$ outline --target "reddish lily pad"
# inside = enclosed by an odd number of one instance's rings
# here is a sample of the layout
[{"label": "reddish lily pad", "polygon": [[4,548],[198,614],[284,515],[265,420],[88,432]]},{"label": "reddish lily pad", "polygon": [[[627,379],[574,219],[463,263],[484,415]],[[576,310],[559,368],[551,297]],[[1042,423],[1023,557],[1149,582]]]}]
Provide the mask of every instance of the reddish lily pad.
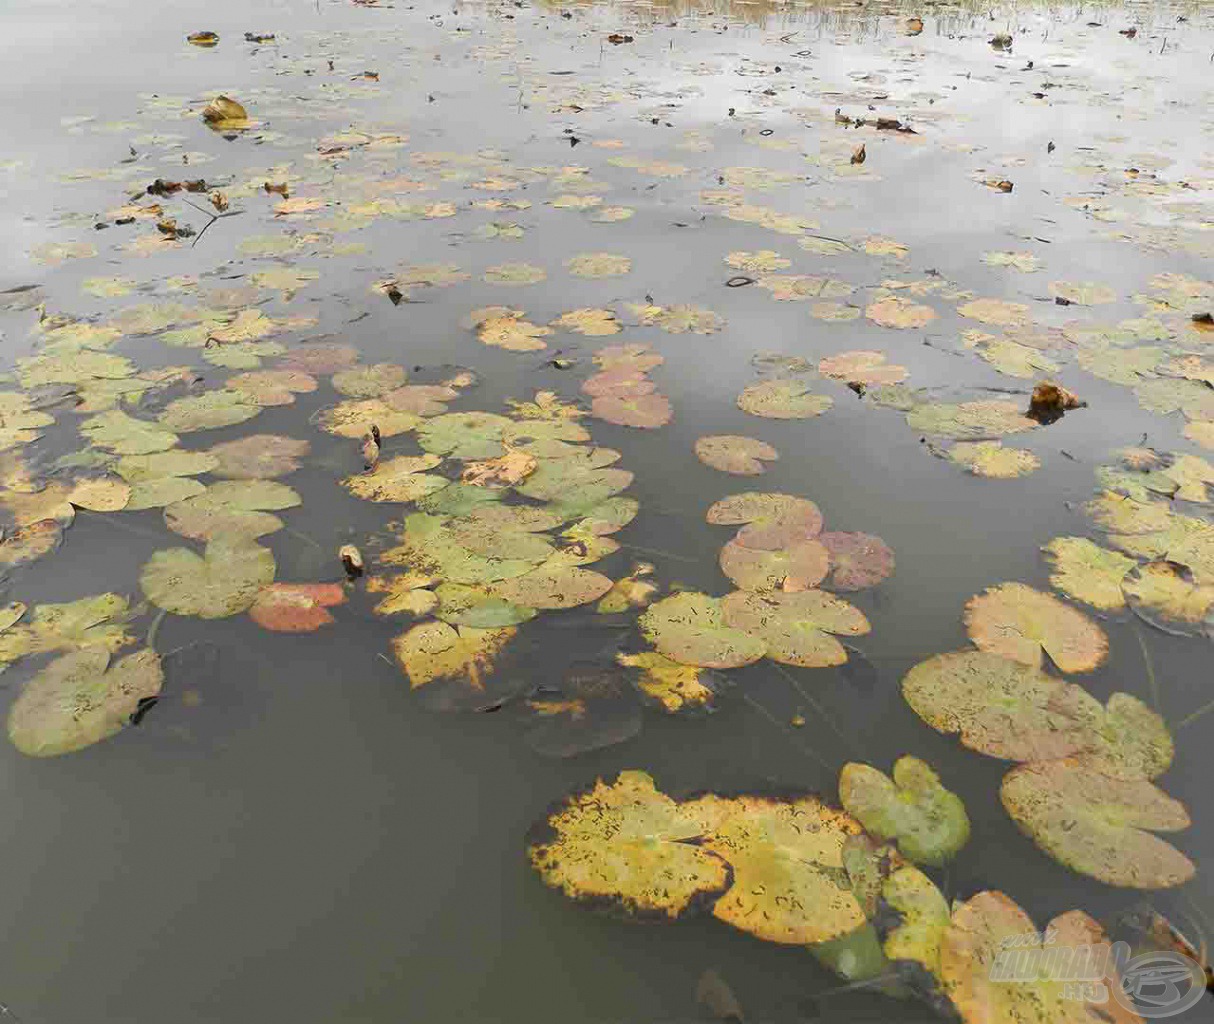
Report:
[{"label": "reddish lily pad", "polygon": [[341,584],[299,584],[277,583],[263,588],[258,594],[248,613],[257,624],[270,631],[294,633],[311,632],[335,620],[326,608],[344,603],[345,592]]},{"label": "reddish lily pad", "polygon": [[854,591],[877,585],[893,574],[895,562],[893,550],[879,537],[859,532],[854,533],[832,531],[822,533],[818,539],[830,554],[831,571],[829,585],[840,591]]}]

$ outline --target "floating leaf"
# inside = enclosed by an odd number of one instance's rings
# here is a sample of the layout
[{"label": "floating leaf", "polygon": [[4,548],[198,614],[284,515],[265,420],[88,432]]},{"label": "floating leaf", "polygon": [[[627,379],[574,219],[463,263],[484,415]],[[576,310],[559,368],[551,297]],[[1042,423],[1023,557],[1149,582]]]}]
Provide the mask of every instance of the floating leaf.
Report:
[{"label": "floating leaf", "polygon": [[1031,322],[1029,308],[1024,304],[988,298],[973,299],[957,308],[958,315],[994,325],[1008,327],[1027,327]]},{"label": "floating leaf", "polygon": [[1015,403],[997,400],[984,400],[957,404],[929,403],[917,405],[907,413],[907,421],[913,430],[924,434],[969,440],[983,440],[1026,431],[1038,426],[1037,422],[1026,416],[1020,406]]},{"label": "floating leaf", "polygon": [[1116,610],[1126,606],[1122,588],[1122,580],[1136,564],[1133,559],[1102,547],[1085,538],[1073,537],[1057,537],[1043,547],[1054,569],[1050,579],[1051,584],[1068,595],[1101,610]]},{"label": "floating leaf", "polygon": [[898,913],[900,920],[886,935],[883,942],[883,952],[890,961],[909,960],[920,964],[934,977],[939,977],[940,944],[950,920],[949,904],[931,879],[917,868],[907,865],[893,870],[882,885],[881,896],[887,906]]},{"label": "floating leaf", "polygon": [[159,655],[147,647],[111,663],[111,652],[101,647],[67,653],[49,664],[27,684],[10,707],[7,723],[8,736],[15,747],[27,756],[48,757],[74,752],[118,734],[129,723],[145,701],[154,700],[160,692],[164,677]]},{"label": "floating leaf", "polygon": [[357,498],[376,502],[410,502],[448,486],[451,482],[442,476],[423,472],[439,465],[443,461],[440,456],[428,454],[420,456],[401,456],[381,462],[370,472],[346,477],[341,485]]},{"label": "floating leaf", "polygon": [[1083,613],[1052,596],[1020,583],[1006,583],[990,588],[966,603],[965,621],[968,633],[978,648],[1033,666],[1041,666],[1043,650],[1063,672],[1085,672],[1094,670],[1106,658],[1109,643],[1103,631]]},{"label": "floating leaf", "polygon": [[963,800],[944,787],[930,766],[918,758],[904,755],[894,763],[892,778],[866,764],[849,763],[841,770],[839,784],[840,800],[844,807],[875,838],[882,841],[896,841],[900,852],[914,863],[938,866],[952,858],[968,842],[970,827]]},{"label": "floating leaf", "polygon": [[261,411],[260,407],[239,391],[218,389],[194,396],[177,399],[169,403],[161,413],[159,421],[165,428],[181,433],[185,433],[228,426],[243,422],[254,417]]},{"label": "floating leaf", "polygon": [[12,623],[12,605],[8,614],[10,624],[0,632],[0,665],[27,655],[56,651],[102,648],[111,653],[134,641],[123,625],[129,613],[127,598],[113,593],[105,593],[65,603],[38,605],[30,621]]},{"label": "floating leaf", "polygon": [[164,518],[169,529],[188,538],[207,541],[223,538],[233,542],[240,540],[250,541],[283,528],[282,521],[268,512],[297,507],[302,499],[292,488],[271,480],[250,479],[221,481],[211,485],[202,493],[165,507]]},{"label": "floating leaf", "polygon": [[675,594],[651,605],[638,621],[643,634],[666,657],[682,664],[711,668],[731,668],[749,664],[763,657],[766,649],[764,642],[742,630],[726,624],[721,600],[701,593],[687,591]]},{"label": "floating leaf", "polygon": [[494,458],[504,454],[502,436],[515,425],[504,416],[483,412],[445,413],[426,420],[417,429],[418,443],[428,452],[465,460]]},{"label": "floating leaf", "polygon": [[320,343],[299,347],[288,352],[278,363],[279,368],[311,374],[331,374],[356,363],[359,357],[358,349],[349,345]]},{"label": "floating leaf", "polygon": [[915,303],[899,296],[890,296],[871,303],[865,310],[866,317],[880,326],[891,328],[916,329],[924,327],[937,317],[937,313],[929,306]]},{"label": "floating leaf", "polygon": [[360,439],[371,432],[371,427],[375,426],[382,437],[390,437],[413,430],[422,420],[412,412],[399,410],[384,399],[366,399],[362,400],[349,400],[324,410],[318,421],[322,430],[340,437]]},{"label": "floating leaf", "polygon": [[548,886],[559,889],[572,900],[597,904],[607,901],[633,914],[677,917],[697,902],[725,891],[731,876],[725,861],[693,841],[711,831],[728,813],[719,801],[699,800],[679,803],[657,791],[651,776],[639,771],[624,771],[611,785],[599,780],[588,791],[573,794],[534,831],[528,851],[530,862]]},{"label": "floating leaf", "polygon": [[737,591],[723,598],[721,607],[725,624],[759,638],[765,645],[767,657],[785,664],[818,668],[847,662],[846,648],[830,634],[853,636],[868,633],[871,627],[864,615],[846,601],[819,590],[806,590],[799,592],[756,593],[748,591]]},{"label": "floating leaf", "polygon": [[732,268],[749,273],[769,273],[773,271],[785,269],[791,266],[791,261],[770,250],[761,250],[754,252],[738,251],[729,253],[725,258],[726,265]]},{"label": "floating leaf", "polygon": [[865,923],[865,914],[850,889],[839,882],[845,842],[862,831],[853,819],[810,795],[784,802],[757,796],[743,796],[727,801],[713,801],[729,807],[728,817],[701,842],[701,849],[719,854],[732,867],[732,885],[713,907],[713,916],[763,940],[796,945],[824,942],[850,933]]},{"label": "floating leaf", "polygon": [[710,435],[697,439],[694,448],[697,458],[706,465],[722,472],[746,476],[761,475],[765,470],[762,461],[772,461],[779,458],[777,450],[766,443],[749,437],[734,435]]},{"label": "floating leaf", "polygon": [[598,600],[611,589],[613,580],[599,573],[571,566],[558,566],[551,568],[541,566],[533,571],[495,584],[493,594],[514,604],[543,610],[572,608]]},{"label": "floating leaf", "polygon": [[207,619],[228,617],[245,610],[251,605],[262,588],[273,580],[275,569],[274,557],[269,550],[247,540],[232,540],[222,537],[208,542],[204,557],[185,547],[156,551],[144,566],[140,576],[140,585],[150,602],[176,615],[193,615]]},{"label": "floating leaf", "polygon": [[579,308],[565,313],[551,322],[550,326],[568,330],[582,335],[595,337],[617,334],[622,329],[613,312],[607,309]]},{"label": "floating leaf", "polygon": [[443,622],[424,622],[392,640],[393,653],[414,689],[444,682],[455,685],[458,697],[448,698],[452,703],[461,698],[476,699],[477,694],[484,694],[486,677],[492,670],[494,660],[517,631],[512,627],[493,629],[455,628]]},{"label": "floating leaf", "polygon": [[1042,269],[1042,261],[1032,253],[1024,252],[994,251],[983,254],[981,262],[993,266],[1008,267],[1024,273],[1032,273]]},{"label": "floating leaf", "polygon": [[642,693],[655,701],[665,710],[672,713],[711,704],[716,691],[705,682],[705,669],[676,662],[655,651],[645,651],[634,655],[620,653],[615,657],[619,664],[639,670],[640,675],[637,684]]},{"label": "floating leaf", "polygon": [[618,276],[626,274],[631,270],[632,260],[625,256],[602,252],[580,254],[566,261],[565,267],[572,275],[588,278],[598,278]]},{"label": "floating leaf", "polygon": [[43,520],[6,533],[0,543],[0,573],[36,560],[53,551],[57,548],[62,539],[63,531],[61,524],[55,520]]},{"label": "floating leaf", "polygon": [[779,589],[790,591],[803,591],[818,584],[825,578],[830,566],[830,555],[826,547],[816,539],[796,541],[781,549],[758,549],[745,546],[735,539],[722,547],[719,560],[722,571],[736,586],[744,590],[765,591]]},{"label": "floating leaf", "polygon": [[789,419],[810,418],[821,414],[833,406],[833,398],[812,394],[804,380],[776,379],[757,382],[746,387],[739,395],[736,403],[745,413],[766,418]]},{"label": "floating leaf", "polygon": [[1131,608],[1144,620],[1167,632],[1182,635],[1214,633],[1214,585],[1198,585],[1182,567],[1167,561],[1155,561],[1136,567],[1121,581],[1120,586]]},{"label": "floating leaf", "polygon": [[340,584],[295,584],[277,583],[261,588],[249,610],[250,617],[263,628],[271,631],[294,633],[311,632],[335,620],[326,608],[344,603],[346,593]]},{"label": "floating leaf", "polygon": [[300,459],[310,453],[310,442],[277,435],[257,434],[216,445],[208,452],[216,460],[212,471],[218,476],[233,479],[266,479],[291,474],[300,468]]},{"label": "floating leaf", "polygon": [[1040,460],[1033,452],[1022,449],[1005,447],[999,441],[982,441],[978,442],[958,442],[947,449],[947,457],[952,461],[967,468],[975,476],[997,479],[1012,479],[1027,475],[1040,467]]},{"label": "floating leaf", "polygon": [[643,725],[641,709],[623,671],[616,666],[587,663],[569,668],[557,689],[541,691],[526,701],[526,707],[531,713],[531,724],[524,735],[527,744],[543,756],[564,758],[624,742],[637,734]]},{"label": "floating leaf", "polygon": [[1074,282],[1056,281],[1049,284],[1049,291],[1051,295],[1068,303],[1088,306],[1111,303],[1117,300],[1117,293],[1107,286],[1093,282]]},{"label": "floating leaf", "polygon": [[835,379],[866,384],[888,385],[897,384],[906,379],[908,372],[905,367],[887,363],[887,358],[884,353],[867,350],[843,352],[835,356],[822,359],[817,368],[822,375]]},{"label": "floating leaf", "polygon": [[656,429],[669,423],[674,415],[669,398],[660,394],[652,393],[632,396],[611,394],[594,397],[592,404],[592,413],[595,417],[614,424],[645,429]]},{"label": "floating leaf", "polygon": [[1145,889],[1168,888],[1191,880],[1196,869],[1190,860],[1165,841],[1150,833],[1176,831],[1189,827],[1190,821],[1184,806],[1145,779],[1108,774],[1074,759],[1018,766],[1004,777],[1000,795],[1005,808],[1020,828],[1049,855],[1071,869],[1111,885]]},{"label": "floating leaf", "polygon": [[759,279],[758,285],[771,292],[773,299],[784,301],[798,301],[810,298],[832,299],[847,296],[855,290],[853,286],[839,280],[809,275],[769,275]]},{"label": "floating leaf", "polygon": [[[1110,941],[1096,921],[1080,911],[1070,911],[1051,920],[1042,933],[1024,910],[1003,893],[987,891],[957,905],[941,938],[939,952],[939,976],[945,990],[965,1024],[1020,1024],[1089,1024],[1100,1019],[1125,1024],[1141,1024],[1140,1018],[1115,1000],[1098,1005],[1074,998],[1074,981],[1057,979],[1044,965],[1054,961],[1054,949],[1081,951],[1107,949]],[[1106,991],[1123,992],[1110,956],[1108,974],[1099,980]],[[1024,978],[1009,962],[1042,965]]]},{"label": "floating leaf", "polygon": [[894,553],[881,538],[864,533],[824,532],[817,539],[829,551],[831,570],[829,585],[840,591],[855,591],[876,585],[893,574],[895,561]]},{"label": "floating leaf", "polygon": [[668,332],[678,334],[687,333],[708,334],[718,332],[724,325],[724,320],[717,314],[709,310],[687,305],[669,307],[630,305],[630,310],[639,318],[642,325],[659,327]]},{"label": "floating leaf", "polygon": [[743,525],[734,539],[742,546],[758,550],[777,550],[815,538],[820,533],[823,521],[819,507],[810,500],[791,495],[767,492],[743,492],[720,500],[711,506],[706,515],[706,522],[715,525]]},{"label": "floating leaf", "polygon": [[543,268],[527,263],[506,263],[488,268],[482,278],[488,283],[504,285],[529,285],[538,283],[546,279],[546,273]]},{"label": "floating leaf", "polygon": [[283,370],[269,370],[239,374],[229,379],[225,384],[225,388],[238,393],[249,402],[261,407],[268,407],[294,404],[296,393],[307,393],[317,390],[317,381],[312,376],[297,371]]}]

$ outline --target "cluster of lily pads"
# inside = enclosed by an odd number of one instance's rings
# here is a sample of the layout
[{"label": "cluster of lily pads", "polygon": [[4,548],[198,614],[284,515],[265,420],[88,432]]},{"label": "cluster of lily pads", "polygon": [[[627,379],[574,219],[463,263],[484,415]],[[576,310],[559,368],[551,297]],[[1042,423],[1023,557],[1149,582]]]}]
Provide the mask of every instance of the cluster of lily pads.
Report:
[{"label": "cluster of lily pads", "polygon": [[[839,778],[844,811],[813,795],[786,796],[701,794],[677,800],[660,791],[647,773],[633,770],[570,795],[531,831],[527,856],[544,882],[574,900],[645,920],[671,921],[701,912],[765,941],[807,947],[819,960],[852,981],[873,980],[890,996],[916,996],[949,1008],[969,1024],[992,1020],[992,1007],[1001,1007],[999,1020],[1080,1021],[1064,983],[1047,975],[1007,982],[991,969],[1009,943],[1044,942],[1029,915],[1002,892],[984,891],[951,905],[921,865],[941,865],[967,841],[969,823],[963,806],[923,761],[907,756],[895,764],[893,780],[868,765],[848,764]],[[1099,923],[1075,909],[1050,921],[1048,932],[1056,942],[1097,943],[1108,940]],[[1105,980],[1117,991],[1114,966]]]}]

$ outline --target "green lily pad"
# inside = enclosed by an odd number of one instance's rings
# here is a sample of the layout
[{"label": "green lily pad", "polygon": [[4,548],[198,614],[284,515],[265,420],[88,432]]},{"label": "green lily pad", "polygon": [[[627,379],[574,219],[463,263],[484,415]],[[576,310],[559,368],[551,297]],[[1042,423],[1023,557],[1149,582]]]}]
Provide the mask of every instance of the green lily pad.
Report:
[{"label": "green lily pad", "polygon": [[16,748],[28,756],[47,757],[74,752],[117,734],[129,724],[142,703],[159,695],[164,677],[159,655],[147,647],[111,663],[111,653],[103,648],[92,648],[68,653],[50,663],[26,685],[9,710],[7,725],[8,736]]},{"label": "green lily pad", "polygon": [[1145,779],[1113,775],[1072,759],[1019,766],[1004,778],[1000,794],[1004,807],[1020,828],[1046,853],[1071,869],[1114,886],[1144,889],[1169,888],[1191,880],[1197,869],[1187,857],[1152,832],[1187,829],[1191,821],[1183,805]]},{"label": "green lily pad", "polygon": [[198,395],[177,399],[167,405],[158,419],[164,427],[181,433],[185,433],[228,426],[243,422],[256,416],[262,409],[238,391],[219,389]]},{"label": "green lily pad", "polygon": [[1116,610],[1126,606],[1121,584],[1125,576],[1137,564],[1134,560],[1098,545],[1086,538],[1074,537],[1057,537],[1043,547],[1052,566],[1051,584],[1069,596],[1101,610]]},{"label": "green lily pad", "polygon": [[755,591],[768,591],[777,589],[802,590],[815,586],[824,579],[830,567],[830,554],[827,548],[816,539],[799,541],[780,549],[766,550],[745,547],[735,539],[723,546],[720,553],[720,566],[724,574],[740,589]]},{"label": "green lily pad", "polygon": [[445,413],[428,419],[417,425],[417,441],[425,451],[464,460],[493,458],[504,454],[502,435],[514,425],[508,418],[496,414],[481,412]]},{"label": "green lily pad", "polygon": [[272,434],[256,434],[216,445],[209,450],[216,462],[213,472],[218,476],[231,479],[265,479],[288,475],[299,469],[301,464],[300,460],[310,453],[310,442]]},{"label": "green lily pad", "polygon": [[276,566],[273,554],[269,550],[250,541],[220,538],[208,542],[204,557],[187,548],[166,549],[155,552],[141,570],[140,585],[149,601],[171,613],[208,619],[228,617],[247,610],[253,603],[262,587],[273,581]]},{"label": "green lily pad", "polygon": [[738,408],[747,413],[764,418],[787,419],[799,419],[815,417],[827,411],[834,403],[831,397],[811,393],[808,384],[801,380],[787,379],[763,380],[746,387],[739,395],[736,401]]},{"label": "green lily pad", "polygon": [[666,657],[679,663],[709,668],[732,668],[752,663],[763,657],[766,651],[765,643],[742,629],[732,628],[726,623],[721,600],[701,593],[685,591],[673,595],[651,605],[637,622],[643,634]]},{"label": "green lily pad", "polygon": [[541,566],[530,572],[493,585],[493,594],[514,604],[540,609],[568,609],[596,601],[611,589],[613,581],[608,577],[596,572],[572,566],[559,566],[552,567]]},{"label": "green lily pad", "polygon": [[996,439],[1003,436],[1033,429],[1038,424],[1025,415],[1019,404],[1001,400],[984,400],[957,404],[939,403],[919,404],[907,413],[907,423],[917,432],[930,435],[966,440]]},{"label": "green lily pad", "polygon": [[853,636],[869,633],[871,627],[865,616],[847,601],[819,590],[805,590],[798,592],[755,593],[748,591],[736,591],[722,599],[722,614],[726,624],[761,640],[766,648],[766,656],[781,663],[809,667],[824,667],[847,662],[847,649],[831,634]]},{"label": "green lily pad", "polygon": [[929,765],[916,757],[904,756],[894,763],[892,779],[880,771],[865,764],[849,763],[841,770],[839,784],[842,806],[859,821],[872,836],[883,841],[896,841],[900,852],[914,863],[938,866],[955,856],[969,839],[970,825],[963,801],[941,784],[939,778]]},{"label": "green lily pad", "polygon": [[192,539],[210,541],[220,538],[249,541],[282,528],[282,521],[268,512],[299,506],[302,500],[292,488],[275,481],[252,479],[248,480],[226,480],[212,484],[202,493],[166,507],[164,514],[166,525],[175,532]]},{"label": "green lily pad", "polygon": [[396,390],[406,383],[407,373],[403,367],[388,362],[365,366],[356,366],[340,371],[332,376],[331,381],[333,387],[342,394],[354,398],[372,398],[381,397]]},{"label": "green lily pad", "polygon": [[167,450],[177,445],[179,439],[177,434],[153,423],[133,417],[119,410],[111,410],[91,417],[80,424],[80,431],[93,445],[123,455],[133,455],[148,454]]}]

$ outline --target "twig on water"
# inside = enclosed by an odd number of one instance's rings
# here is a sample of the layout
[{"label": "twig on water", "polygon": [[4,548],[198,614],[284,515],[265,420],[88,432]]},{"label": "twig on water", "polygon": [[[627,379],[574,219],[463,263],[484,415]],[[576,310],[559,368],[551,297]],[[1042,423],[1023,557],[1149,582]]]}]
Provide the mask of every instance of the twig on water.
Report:
[{"label": "twig on water", "polygon": [[1160,690],[1150,654],[1141,630],[1136,620],[1131,620],[1131,625],[1142,654],[1148,683],[1148,687],[1152,706],[1155,711],[1162,714]]}]

